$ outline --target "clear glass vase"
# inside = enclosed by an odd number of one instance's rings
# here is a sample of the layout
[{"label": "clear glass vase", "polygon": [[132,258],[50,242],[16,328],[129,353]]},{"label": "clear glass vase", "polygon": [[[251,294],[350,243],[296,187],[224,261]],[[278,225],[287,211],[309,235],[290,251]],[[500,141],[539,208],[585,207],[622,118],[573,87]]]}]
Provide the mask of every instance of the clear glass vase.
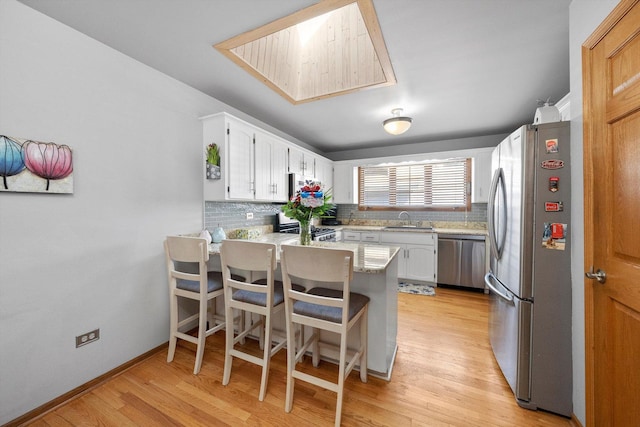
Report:
[{"label": "clear glass vase", "polygon": [[300,221],[300,244],[303,245],[311,245],[312,238],[311,225],[311,221]]}]

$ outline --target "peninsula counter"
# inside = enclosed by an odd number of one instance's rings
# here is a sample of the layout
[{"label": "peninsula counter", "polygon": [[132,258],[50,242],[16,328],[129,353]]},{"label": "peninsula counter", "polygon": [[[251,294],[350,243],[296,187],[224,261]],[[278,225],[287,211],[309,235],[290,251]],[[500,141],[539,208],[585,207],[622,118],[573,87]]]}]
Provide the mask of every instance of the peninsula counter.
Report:
[{"label": "peninsula counter", "polygon": [[[397,290],[398,247],[334,242],[312,242],[313,246],[350,250],[354,252],[354,275],[350,290],[370,297],[368,313],[368,372],[372,375],[385,379],[390,380],[397,347],[396,339],[398,322],[397,315]],[[276,233],[264,235],[254,241],[274,243],[278,246],[278,264],[281,244],[296,244],[298,239]],[[220,244],[213,244],[209,246],[210,254],[209,269],[213,271],[221,271],[219,254]],[[355,342],[359,341],[358,328],[354,328],[351,341]],[[275,322],[275,329],[282,329],[285,320],[281,318],[281,322]],[[276,275],[277,280],[282,279],[279,263]],[[325,360],[335,361],[328,357],[324,357]],[[309,284],[299,283],[304,286]],[[323,339],[329,338],[323,335]]]}]

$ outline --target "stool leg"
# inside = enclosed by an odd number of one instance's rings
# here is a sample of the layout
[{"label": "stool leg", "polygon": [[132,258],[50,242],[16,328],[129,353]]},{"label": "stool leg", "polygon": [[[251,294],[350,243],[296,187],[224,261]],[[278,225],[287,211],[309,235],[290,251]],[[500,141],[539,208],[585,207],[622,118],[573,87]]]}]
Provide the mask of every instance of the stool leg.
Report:
[{"label": "stool leg", "polygon": [[319,339],[320,333],[319,329],[315,328],[313,328],[312,333],[313,341],[311,346],[312,356],[312,364],[315,368],[319,366]]},{"label": "stool leg", "polygon": [[339,427],[341,423],[341,417],[343,398],[346,366],[347,344],[347,334],[343,333],[340,337],[340,350],[339,371],[338,382],[337,399],[335,421],[335,426]]},{"label": "stool leg", "polygon": [[206,340],[206,333],[208,305],[208,301],[205,299],[201,299],[200,303],[198,336],[197,341],[196,359],[193,373],[196,375],[199,373],[202,363]]},{"label": "stool leg", "polygon": [[262,371],[260,391],[259,396],[259,400],[263,401],[265,397],[267,386],[271,355],[271,337],[272,333],[271,328],[271,315],[267,316],[262,317],[266,318],[264,328],[261,328],[261,336],[263,336],[263,350]]},{"label": "stool leg", "polygon": [[177,340],[176,334],[177,330],[178,318],[178,307],[177,296],[172,294],[170,297],[170,333],[169,346],[167,358],[167,363],[171,362],[174,358],[176,348]]},{"label": "stool leg", "polygon": [[[285,412],[289,413],[292,409],[294,386],[293,372],[296,364],[296,354],[295,335],[294,330],[295,324],[291,322],[289,313],[287,311],[287,323],[286,327],[287,343],[287,376],[286,385],[285,408]],[[302,328],[304,325],[298,325]]]},{"label": "stool leg", "polygon": [[368,379],[367,377],[368,351],[368,304],[364,307],[364,311],[360,319],[360,344],[361,348],[360,365],[360,378],[362,382],[366,383]]},{"label": "stool leg", "polygon": [[[225,305],[225,317],[227,320],[227,327],[225,331],[225,357],[222,384],[226,386],[229,383],[232,365],[232,357],[231,352],[233,348],[234,344],[234,330],[233,326],[229,327],[228,325],[233,325],[233,309]],[[245,313],[241,310],[240,314],[242,317]],[[240,322],[243,324],[245,322]]]}]

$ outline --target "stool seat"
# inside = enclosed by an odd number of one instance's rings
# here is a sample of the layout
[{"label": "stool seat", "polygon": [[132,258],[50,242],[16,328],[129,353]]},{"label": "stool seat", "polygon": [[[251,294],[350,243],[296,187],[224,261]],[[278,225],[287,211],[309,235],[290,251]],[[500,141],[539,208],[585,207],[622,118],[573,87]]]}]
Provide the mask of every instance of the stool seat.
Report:
[{"label": "stool seat", "polygon": [[[244,290],[238,290],[233,295],[233,299],[235,300],[266,307],[266,294],[261,292],[256,292]],[[276,306],[284,302],[284,298],[283,285],[282,281],[274,280],[274,285],[273,306]],[[253,282],[253,284],[266,285],[267,283],[267,279],[260,279]],[[302,286],[293,284],[292,286],[299,291],[304,292],[305,288]]]},{"label": "stool seat", "polygon": [[[296,301],[293,305],[293,312],[301,315],[308,316],[336,323],[342,322],[342,307],[335,307],[305,302],[303,301]],[[366,296],[361,294],[350,292],[348,311],[348,320],[350,320],[368,304],[370,299]],[[343,291],[327,288],[317,287],[309,290],[307,294],[333,298],[342,298]]]}]

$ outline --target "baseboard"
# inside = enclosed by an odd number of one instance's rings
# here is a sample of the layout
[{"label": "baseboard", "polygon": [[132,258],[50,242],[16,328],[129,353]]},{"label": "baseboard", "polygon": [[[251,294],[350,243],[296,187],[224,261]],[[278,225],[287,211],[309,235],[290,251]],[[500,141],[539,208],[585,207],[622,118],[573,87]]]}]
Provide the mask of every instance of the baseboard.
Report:
[{"label": "baseboard", "polygon": [[19,427],[40,417],[73,399],[91,390],[114,377],[122,373],[152,356],[161,351],[166,351],[169,342],[167,342],[107,372],[80,386],[46,403],[3,425],[2,427]]},{"label": "baseboard", "polygon": [[572,426],[573,427],[583,427],[579,420],[576,418],[575,414],[572,413],[571,415],[570,422]]}]

